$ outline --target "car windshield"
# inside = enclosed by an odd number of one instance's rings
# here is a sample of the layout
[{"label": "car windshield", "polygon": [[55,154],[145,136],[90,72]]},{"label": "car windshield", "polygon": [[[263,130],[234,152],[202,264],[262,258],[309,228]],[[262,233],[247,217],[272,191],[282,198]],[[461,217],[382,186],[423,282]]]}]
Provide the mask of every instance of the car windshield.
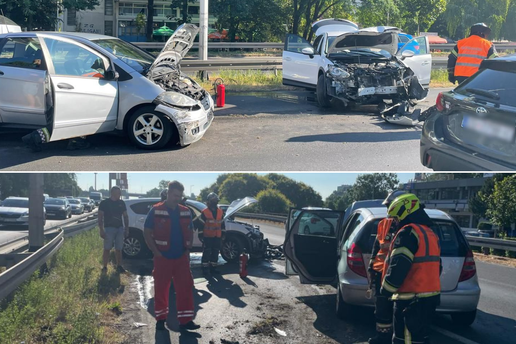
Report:
[{"label": "car windshield", "polygon": [[79,200],[83,203],[89,203],[89,199],[85,198],[80,198]]},{"label": "car windshield", "polygon": [[18,199],[7,199],[2,202],[2,206],[5,207],[24,208],[28,208],[29,204],[29,202],[28,200]]},{"label": "car windshield", "polygon": [[74,204],[79,204],[82,202],[79,200],[75,199],[71,199],[70,198],[69,203]]},{"label": "car windshield", "polygon": [[[516,107],[516,98],[514,94],[516,90],[516,86],[514,82],[516,76],[516,72],[506,70],[484,69],[455,89],[454,92],[458,93],[462,95],[471,96],[491,102],[495,102],[511,106]],[[499,100],[494,99],[499,97]]]},{"label": "car windshield", "polygon": [[45,204],[50,205],[64,205],[65,203],[65,201],[61,199],[47,199],[45,202]]},{"label": "car windshield", "polygon": [[93,42],[110,52],[135,70],[143,75],[156,59],[151,55],[142,50],[135,46],[129,43],[119,39],[100,39]]}]

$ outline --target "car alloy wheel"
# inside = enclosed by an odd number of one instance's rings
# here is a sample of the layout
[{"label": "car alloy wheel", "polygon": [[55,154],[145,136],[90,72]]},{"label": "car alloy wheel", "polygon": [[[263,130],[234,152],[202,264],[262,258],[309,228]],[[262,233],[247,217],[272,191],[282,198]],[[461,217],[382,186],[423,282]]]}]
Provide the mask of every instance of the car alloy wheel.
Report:
[{"label": "car alloy wheel", "polygon": [[140,241],[138,239],[133,237],[130,237],[125,239],[124,243],[123,250],[126,255],[130,257],[135,257],[139,255],[142,249]]},{"label": "car alloy wheel", "polygon": [[141,149],[158,149],[163,147],[171,140],[172,131],[175,127],[166,116],[150,107],[146,107],[139,109],[132,114],[127,124],[127,132],[132,142]]},{"label": "car alloy wheel", "polygon": [[228,238],[223,241],[222,250],[221,254],[226,261],[234,261],[238,259],[242,251],[242,246],[240,242],[237,238]]}]

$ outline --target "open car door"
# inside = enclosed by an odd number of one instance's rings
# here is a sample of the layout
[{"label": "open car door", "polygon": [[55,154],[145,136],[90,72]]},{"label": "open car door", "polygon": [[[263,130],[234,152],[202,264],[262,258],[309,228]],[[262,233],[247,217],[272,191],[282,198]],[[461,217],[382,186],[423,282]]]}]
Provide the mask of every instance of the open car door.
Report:
[{"label": "open car door", "polygon": [[428,37],[422,36],[413,39],[407,43],[398,51],[397,55],[401,57],[404,51],[411,51],[415,44],[419,46],[419,54],[415,54],[409,57],[403,57],[403,62],[414,72],[422,86],[425,88],[429,88],[432,66],[432,56],[430,52],[430,47]]},{"label": "open car door", "polygon": [[331,284],[335,282],[337,277],[337,238],[339,231],[342,226],[343,212],[320,209],[291,209],[287,220],[286,235],[284,246],[284,250],[286,258],[286,275],[299,274],[301,284]]},{"label": "open car door", "polygon": [[[302,87],[315,88],[317,84],[318,68],[318,64],[320,56],[316,51],[317,46],[315,48],[306,40],[299,36],[291,34],[287,34],[282,56],[283,72],[283,84],[286,85]],[[314,53],[313,55],[308,55],[302,52],[305,49],[312,49]]]}]

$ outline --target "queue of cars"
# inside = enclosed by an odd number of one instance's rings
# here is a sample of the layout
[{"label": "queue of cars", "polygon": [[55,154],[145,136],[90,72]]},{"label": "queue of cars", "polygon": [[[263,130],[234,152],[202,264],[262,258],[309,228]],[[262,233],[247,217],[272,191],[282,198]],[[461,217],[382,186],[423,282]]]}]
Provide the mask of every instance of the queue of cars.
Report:
[{"label": "queue of cars", "polygon": [[[88,198],[75,198],[71,196],[55,198],[52,198],[45,194],[44,197],[43,207],[46,225],[46,218],[64,219],[71,218],[72,215],[79,215],[84,213],[93,211],[96,207],[95,202]],[[8,197],[0,203],[0,225],[13,226],[28,226],[29,222],[29,198],[25,197]]]},{"label": "queue of cars", "polygon": [[[373,201],[357,202],[344,212],[321,208],[307,208],[291,210],[286,226],[284,249],[286,259],[286,275],[298,275],[302,284],[326,284],[336,286],[336,312],[338,317],[343,318],[353,317],[355,306],[366,307],[374,307],[374,298],[368,299],[366,293],[369,288],[367,269],[379,222],[387,216],[387,209],[381,205],[381,200]],[[439,210],[425,209],[435,224],[432,228],[440,239],[442,272],[441,277],[441,302],[436,312],[450,315],[454,323],[459,326],[469,326],[474,322],[480,295],[480,291],[474,258],[467,240],[457,223],[447,214]]]}]

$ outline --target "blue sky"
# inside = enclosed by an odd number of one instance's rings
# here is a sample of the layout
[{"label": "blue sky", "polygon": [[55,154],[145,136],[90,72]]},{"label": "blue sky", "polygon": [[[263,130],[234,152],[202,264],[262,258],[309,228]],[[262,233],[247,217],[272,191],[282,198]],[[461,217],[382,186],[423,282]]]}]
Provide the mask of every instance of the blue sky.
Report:
[{"label": "blue sky", "polygon": [[[128,179],[129,191],[133,193],[144,193],[153,188],[158,186],[159,180],[177,180],[183,183],[185,187],[185,193],[189,194],[191,192],[198,194],[202,188],[209,186],[215,181],[219,173],[192,172],[182,173],[152,173],[146,172],[144,173],[128,173]],[[353,184],[359,173],[282,173],[295,180],[303,182],[311,186],[320,193],[323,198],[327,197],[339,186],[345,184]],[[77,173],[78,183],[82,189],[89,189],[90,186],[94,186],[95,173]],[[107,189],[109,185],[108,177],[108,173],[97,173],[97,189]],[[410,179],[414,179],[414,173],[398,173],[399,182],[406,182]],[[263,175],[267,173],[257,173]]]}]

